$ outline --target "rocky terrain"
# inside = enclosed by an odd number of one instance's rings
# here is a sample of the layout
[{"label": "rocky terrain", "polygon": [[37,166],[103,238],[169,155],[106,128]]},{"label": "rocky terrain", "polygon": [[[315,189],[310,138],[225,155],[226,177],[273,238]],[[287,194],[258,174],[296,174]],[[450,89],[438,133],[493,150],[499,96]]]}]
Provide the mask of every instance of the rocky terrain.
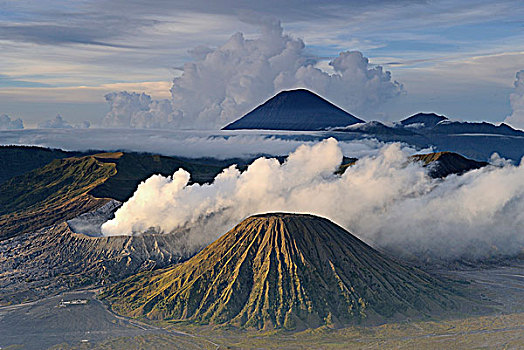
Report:
[{"label": "rocky terrain", "polygon": [[[431,153],[415,155],[411,156],[411,160],[417,162],[422,162],[425,167],[429,167],[428,175],[433,178],[442,178],[452,174],[460,175],[468,171],[481,168],[490,164],[486,162],[481,162],[466,158],[457,153],[449,152],[437,152],[435,153]],[[344,158],[342,163],[337,172],[337,173],[342,174],[346,171],[346,169],[356,163],[359,160],[355,158]]]},{"label": "rocky terrain", "polygon": [[[183,233],[176,235],[144,235],[137,237],[101,237],[100,225],[113,217],[114,211],[122,204],[113,197],[126,199],[125,195],[131,193],[140,180],[154,170],[168,173],[182,161],[174,159],[164,159],[153,156],[119,153],[104,153],[95,155],[55,160],[46,166],[20,176],[9,182],[12,186],[2,194],[5,205],[2,209],[6,212],[0,219],[4,219],[1,234],[9,234],[15,227],[17,234],[0,242],[0,285],[3,291],[0,301],[11,302],[31,300],[84,286],[98,286],[124,278],[140,271],[158,268],[189,258],[195,251],[185,251]],[[483,164],[452,154],[429,154],[418,157],[428,165],[434,164],[436,168],[458,173]],[[194,181],[204,182],[221,169],[220,164],[207,166],[202,163],[186,161],[181,165],[194,170]],[[356,162],[356,158],[344,158],[339,173],[344,172],[347,167]],[[30,182],[34,184],[30,191],[24,191],[25,185]],[[106,198],[96,198],[93,194],[105,193]],[[447,159],[446,163],[441,166],[440,162]],[[446,175],[439,171],[435,175]],[[136,167],[141,170],[133,172]]]},{"label": "rocky terrain", "polygon": [[141,273],[111,287],[104,295],[116,312],[130,316],[235,326],[246,328],[263,329],[283,328],[288,329],[301,329],[326,325],[340,326],[352,323],[371,323],[461,310],[468,302],[456,294],[449,284],[422,271],[402,264],[381,254],[329,220],[309,215],[274,213],[250,217],[186,262],[167,269]]},{"label": "rocky terrain", "polygon": [[187,258],[190,253],[186,253],[183,241],[173,234],[106,237],[92,237],[72,232],[67,223],[62,223],[31,233],[26,233],[0,242],[0,291],[0,303],[12,303],[33,300],[82,287],[97,287],[117,281],[138,272],[171,265]]}]

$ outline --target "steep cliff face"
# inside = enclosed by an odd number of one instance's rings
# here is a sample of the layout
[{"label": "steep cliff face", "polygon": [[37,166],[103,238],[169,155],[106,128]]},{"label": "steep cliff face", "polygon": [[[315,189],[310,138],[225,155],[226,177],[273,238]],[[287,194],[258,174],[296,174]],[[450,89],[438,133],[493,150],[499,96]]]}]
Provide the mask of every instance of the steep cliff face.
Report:
[{"label": "steep cliff face", "polygon": [[91,156],[75,157],[54,160],[45,166],[13,178],[0,185],[0,241],[26,232],[30,232],[66,220],[71,219],[81,214],[95,209],[107,203],[108,199],[91,197],[88,192],[100,185],[117,173],[115,163],[103,163]]},{"label": "steep cliff face", "polygon": [[373,321],[439,312],[456,307],[457,300],[442,282],[419,270],[405,266],[384,256],[329,220],[309,215],[275,213],[250,217],[188,261],[164,270],[139,274],[123,281],[107,291],[105,297],[112,303],[115,311],[132,316],[145,316],[149,318],[182,320],[214,324],[223,324],[260,329],[284,328],[299,329],[324,325],[341,325],[369,320]]},{"label": "steep cliff face", "polygon": [[357,123],[363,123],[363,121],[346,112],[319,96],[305,89],[296,89],[298,90],[283,91],[267,101],[236,121],[224,127],[223,130],[253,129],[274,130],[288,130],[305,131],[324,130],[328,128],[348,126]]}]

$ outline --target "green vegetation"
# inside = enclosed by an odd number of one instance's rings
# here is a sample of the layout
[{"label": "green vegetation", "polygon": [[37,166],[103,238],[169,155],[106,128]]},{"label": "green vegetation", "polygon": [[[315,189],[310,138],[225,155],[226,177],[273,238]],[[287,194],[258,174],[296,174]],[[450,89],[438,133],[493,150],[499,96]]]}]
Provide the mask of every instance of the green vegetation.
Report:
[{"label": "green vegetation", "polygon": [[33,146],[0,146],[0,184],[14,177],[43,166],[51,162],[52,160],[75,156],[76,154],[70,152],[66,152],[61,150],[45,148]]},{"label": "green vegetation", "polygon": [[46,166],[10,180],[1,186],[0,209],[0,215],[17,211],[37,208],[42,207],[48,208],[51,203],[57,201],[66,201],[86,192],[95,187],[116,173],[115,165],[110,163],[102,163],[98,161],[93,157],[87,157],[78,158],[68,158],[60,160],[55,160]]},{"label": "green vegetation", "polygon": [[358,323],[371,324],[393,319],[424,316],[451,310],[459,310],[462,302],[467,303],[453,292],[447,284],[417,269],[404,266],[376,251],[338,226],[325,219],[307,215],[281,214],[267,214],[249,218],[186,262],[167,269],[142,273],[125,280],[106,291],[103,297],[109,301],[116,312],[134,317],[141,317],[259,329],[302,329],[327,325],[335,326]]},{"label": "green vegetation", "polygon": [[5,239],[29,230],[35,230],[61,221],[70,219],[82,213],[93,209],[105,203],[107,200],[100,200],[86,195],[89,191],[105,181],[117,172],[114,164],[98,162],[94,157],[87,156],[54,160],[45,166],[16,177],[0,185],[0,239]]},{"label": "green vegetation", "polygon": [[140,182],[155,174],[160,174],[164,176],[171,176],[177,169],[182,168],[191,173],[193,182],[200,183],[208,182],[212,181],[217,174],[221,172],[224,167],[221,162],[207,163],[204,161],[186,160],[178,158],[146,154],[117,152],[94,155],[94,158],[103,163],[108,163],[115,164],[117,171],[115,175],[91,191],[90,194],[99,198],[112,198],[120,201],[124,201],[130,198],[136,189]]},{"label": "green vegetation", "polygon": [[[202,183],[211,181],[226,166],[233,162],[204,159],[200,161],[181,159],[147,154],[115,152],[51,160],[49,164],[12,178],[0,185],[0,240],[14,236],[24,232],[33,231],[77,216],[88,211],[95,209],[106,203],[108,198],[124,201],[131,197],[140,182],[154,174],[171,175],[181,167],[192,174],[192,182]],[[62,151],[15,147],[8,153],[4,147],[4,154],[19,155],[21,159],[26,159],[41,153],[51,152],[48,158],[68,154]]]}]

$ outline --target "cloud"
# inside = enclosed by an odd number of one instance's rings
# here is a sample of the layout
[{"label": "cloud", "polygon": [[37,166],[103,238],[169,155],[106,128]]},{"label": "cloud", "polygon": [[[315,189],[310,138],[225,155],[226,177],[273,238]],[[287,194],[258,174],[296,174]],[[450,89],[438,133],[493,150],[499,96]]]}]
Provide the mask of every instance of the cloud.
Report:
[{"label": "cloud", "polygon": [[[390,121],[421,110],[434,110],[475,120],[481,118],[499,121],[509,114],[506,97],[508,81],[520,67],[524,54],[512,52],[523,46],[523,37],[518,28],[524,9],[516,0],[497,1],[497,6],[487,1],[375,1],[323,1],[321,7],[314,1],[233,2],[229,1],[144,1],[99,0],[76,2],[50,1],[8,1],[2,9],[0,35],[2,39],[2,73],[13,77],[12,86],[0,91],[0,104],[17,104],[4,112],[15,111],[35,120],[41,120],[34,111],[40,107],[34,100],[58,105],[66,101],[83,109],[82,113],[96,115],[91,121],[99,121],[106,112],[103,95],[112,91],[124,90],[149,93],[154,99],[170,97],[168,87],[161,96],[133,84],[137,82],[167,80],[170,86],[174,75],[173,67],[179,67],[190,58],[187,49],[198,44],[216,49],[235,31],[242,31],[247,38],[253,38],[255,27],[245,22],[245,12],[252,17],[276,16],[286,24],[286,30],[305,40],[310,53],[328,59],[349,48],[363,52],[376,64],[434,59],[426,63],[395,68],[393,77],[403,83],[410,94],[407,101],[394,110],[389,102],[385,107]],[[438,60],[455,55],[462,51],[463,64],[438,65]],[[507,57],[479,64],[478,56],[505,53]],[[106,86],[117,81],[128,85],[107,90]],[[472,101],[466,108],[462,102],[465,98]],[[89,105],[79,105],[84,102],[94,102]],[[426,67],[436,67],[432,72]]]},{"label": "cloud", "polygon": [[215,49],[199,46],[191,52],[194,60],[185,64],[181,76],[174,78],[171,90],[172,97],[170,101],[165,100],[155,101],[145,94],[137,94],[126,92],[113,93],[105,96],[111,110],[103,121],[105,126],[134,127],[159,127],[217,129],[240,117],[281,90],[296,88],[305,88],[310,89],[355,114],[368,117],[376,116],[376,108],[403,92],[402,85],[391,79],[391,74],[378,66],[371,66],[367,58],[357,51],[347,51],[341,53],[329,63],[333,70],[332,75],[316,67],[317,60],[308,56],[303,41],[285,34],[279,21],[264,21],[261,25],[261,35],[255,39],[248,39],[240,32],[233,35],[226,43]]},{"label": "cloud", "polygon": [[524,130],[524,69],[516,73],[516,79],[514,84],[515,88],[514,92],[510,94],[510,104],[512,108],[512,114],[505,119],[505,122],[509,124],[514,127],[519,128]]},{"label": "cloud", "polygon": [[101,123],[106,127],[120,127],[143,128],[152,128],[175,127],[175,122],[173,116],[173,109],[171,103],[167,100],[154,100],[148,95],[144,93],[115,92],[104,95],[110,106],[110,110]]},{"label": "cloud", "polygon": [[43,129],[66,129],[79,128],[83,129],[91,127],[90,126],[90,122],[88,121],[84,121],[80,123],[72,125],[67,121],[59,114],[57,114],[55,118],[47,120],[44,121],[38,124],[38,128]]},{"label": "cloud", "polygon": [[57,114],[55,118],[47,120],[44,121],[38,124],[38,128],[47,129],[69,129],[73,127],[68,122],[63,119],[61,115]]},{"label": "cloud", "polygon": [[[298,134],[291,132],[276,132],[236,131],[232,132],[220,131],[213,132],[203,131],[189,131],[146,129],[67,129],[67,133],[60,129],[28,129],[19,131],[0,132],[0,144],[9,145],[33,145],[77,151],[98,150],[147,152],[169,156],[179,156],[191,158],[212,157],[220,159],[233,158],[250,158],[262,155],[287,155],[302,144],[312,145],[322,138],[322,133],[315,132]],[[339,143],[346,156],[361,157],[373,154],[385,143],[372,139],[358,139]],[[414,149],[405,146],[406,150],[413,153]]]},{"label": "cloud", "polygon": [[5,113],[4,115],[0,115],[0,130],[9,130],[24,129],[23,121],[20,118],[13,120],[7,115]]},{"label": "cloud", "polygon": [[242,174],[233,166],[220,173],[211,185],[188,185],[190,174],[181,169],[169,177],[156,175],[141,183],[134,195],[116,213],[115,218],[102,225],[102,232],[107,235],[134,234],[150,230],[166,233],[179,230],[189,230],[188,240],[196,248],[208,244],[249,215],[277,211],[310,213],[329,218],[376,247],[405,254],[412,254],[434,259],[477,258],[495,254],[516,254],[524,245],[524,161],[519,167],[506,163],[501,167],[491,166],[459,176],[452,175],[443,180],[429,178],[428,169],[409,161],[407,153],[397,144],[385,145],[378,154],[362,158],[341,176],[334,174],[342,159],[342,149],[335,139],[330,138],[314,145],[303,145],[297,148],[282,165],[276,159],[258,158]]}]

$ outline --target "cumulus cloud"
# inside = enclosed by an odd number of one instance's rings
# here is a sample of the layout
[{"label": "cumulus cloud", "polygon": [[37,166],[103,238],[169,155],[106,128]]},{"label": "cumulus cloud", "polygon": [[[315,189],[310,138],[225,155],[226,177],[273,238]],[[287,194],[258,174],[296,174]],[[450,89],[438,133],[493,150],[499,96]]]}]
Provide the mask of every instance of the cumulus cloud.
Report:
[{"label": "cumulus cloud", "polygon": [[514,83],[515,88],[514,92],[510,94],[510,102],[512,109],[512,114],[506,118],[505,122],[516,128],[524,129],[524,69],[516,73],[516,79]]},{"label": "cumulus cloud", "polygon": [[153,128],[176,127],[172,106],[170,100],[154,100],[148,95],[144,93],[128,92],[115,92],[105,95],[106,100],[110,106],[110,111],[104,118],[102,124],[107,127]]},{"label": "cumulus cloud", "polygon": [[174,79],[171,90],[172,100],[153,101],[149,95],[123,92],[105,95],[111,110],[104,120],[104,126],[159,128],[163,127],[217,129],[240,117],[267,99],[284,89],[307,88],[325,97],[358,116],[369,117],[375,116],[376,107],[400,94],[403,90],[402,85],[392,80],[390,72],[385,71],[379,66],[372,66],[366,57],[356,50],[343,52],[329,63],[334,72],[328,73],[316,67],[317,60],[307,56],[304,41],[283,33],[283,29],[279,21],[274,21],[261,24],[261,35],[255,39],[246,39],[242,33],[235,33],[226,43],[216,49],[200,46],[190,52],[194,60],[185,64],[181,76]]},{"label": "cumulus cloud", "polygon": [[326,217],[336,222],[372,245],[404,254],[412,254],[437,259],[474,258],[495,254],[513,254],[522,249],[524,242],[524,162],[517,166],[506,163],[501,167],[492,166],[469,172],[462,176],[450,176],[441,181],[428,177],[428,169],[409,161],[407,152],[397,144],[385,145],[378,154],[362,158],[341,176],[334,174],[342,159],[342,150],[335,139],[330,138],[314,145],[302,145],[281,165],[276,159],[258,158],[242,174],[234,165],[220,173],[211,185],[188,185],[190,174],[181,169],[168,178],[156,174],[141,184],[131,199],[116,212],[115,218],[102,225],[102,232],[107,235],[136,234],[150,230],[167,233],[179,230],[189,230],[188,238],[195,248],[210,243],[247,216],[258,213],[278,211],[310,213]]},{"label": "cumulus cloud", "polygon": [[85,121],[77,124],[72,125],[67,121],[59,114],[57,114],[55,118],[43,121],[38,124],[38,128],[45,129],[61,129],[84,128],[88,128],[90,127],[90,123],[89,121]]},{"label": "cumulus cloud", "polygon": [[14,120],[12,120],[10,116],[9,116],[5,114],[4,115],[0,115],[0,130],[11,130],[24,129],[23,121],[19,118]]}]

